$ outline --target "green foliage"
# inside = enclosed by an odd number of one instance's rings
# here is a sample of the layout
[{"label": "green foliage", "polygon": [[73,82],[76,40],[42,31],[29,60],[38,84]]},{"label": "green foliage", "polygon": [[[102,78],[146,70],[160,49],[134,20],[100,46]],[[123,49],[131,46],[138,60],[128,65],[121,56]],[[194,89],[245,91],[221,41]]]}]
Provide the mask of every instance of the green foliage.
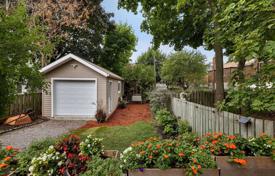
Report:
[{"label": "green foliage", "polygon": [[255,113],[262,112],[260,113],[267,112],[275,112],[275,103],[274,105],[275,99],[274,89],[275,83],[275,64],[267,64],[262,66],[260,71],[254,76],[246,80],[242,83],[238,83],[231,87],[228,91],[226,99],[220,104],[220,108],[226,110],[236,112],[240,110],[244,113],[248,115]]},{"label": "green foliage", "polygon": [[17,169],[17,163],[16,156],[18,152],[18,151],[11,146],[6,146],[5,150],[0,148],[0,175],[8,175],[13,172]]},{"label": "green foliage", "polygon": [[156,80],[157,82],[161,81],[160,71],[164,61],[166,60],[166,55],[162,53],[158,50],[153,48],[149,48],[146,52],[142,53],[137,59],[137,63],[139,64],[150,65],[154,67],[156,72]]},{"label": "green foliage", "polygon": [[122,74],[122,71],[124,67],[125,66],[129,63],[131,55],[132,55],[133,51],[135,51],[135,47],[137,42],[137,39],[131,27],[126,24],[118,24],[120,25],[116,25],[115,30],[108,32],[104,39],[103,46],[103,53],[101,57],[100,58],[100,65],[118,74]]},{"label": "green foliage", "polygon": [[144,101],[145,98],[146,100],[146,92],[148,92],[152,90],[155,82],[154,71],[152,67],[153,66],[138,64],[129,64],[124,67],[123,72],[122,74],[125,81],[124,88],[125,92],[124,92],[128,99],[134,94],[141,94]]},{"label": "green foliage", "polygon": [[80,149],[82,153],[83,154],[84,154],[90,157],[95,156],[100,156],[103,152],[104,147],[102,143],[102,140],[104,139],[94,138],[90,135],[88,135],[85,140],[80,143]]},{"label": "green foliage", "polygon": [[93,175],[98,176],[121,176],[123,175],[122,170],[120,167],[120,161],[116,159],[106,158],[108,159],[103,159],[98,157],[94,157],[91,161],[87,163],[87,171],[79,176],[89,176]]},{"label": "green foliage", "polygon": [[205,62],[206,58],[201,54],[197,52],[196,52],[180,51],[182,52],[177,52],[170,55],[168,59],[165,61],[161,70],[161,74],[162,80],[166,82],[170,85],[175,85],[180,86],[186,89],[190,86],[195,87],[195,86],[199,86],[200,83],[202,83],[203,79],[206,74],[206,66],[204,62]]},{"label": "green foliage", "polygon": [[158,111],[157,110],[155,117],[156,120],[158,125],[162,131],[162,134],[164,138],[176,137],[178,134],[178,123],[177,118],[168,111],[166,110],[168,109],[162,109]]},{"label": "green foliage", "polygon": [[[39,72],[40,61],[38,58],[42,55],[48,55],[52,50],[52,46],[45,37],[42,28],[33,24],[34,19],[28,16],[26,6],[24,1],[19,1],[18,6],[14,8],[14,10],[7,12],[1,9],[0,10],[0,79],[1,83],[0,90],[1,94],[0,99],[0,117],[2,117],[5,113],[6,108],[12,99],[17,90],[17,86],[21,84],[26,84],[29,89],[34,90],[41,89],[43,84],[42,78]],[[42,47],[40,47],[41,42],[42,43],[46,44]]]},{"label": "green foliage", "polygon": [[20,152],[17,156],[18,163],[17,170],[17,174],[20,175],[27,175],[29,171],[30,170],[28,170],[31,163],[32,158],[35,157],[39,156],[39,155],[47,150],[49,146],[53,145],[53,144],[57,141],[52,138],[48,138],[41,140],[32,142],[24,151]]},{"label": "green foliage", "polygon": [[192,129],[189,124],[187,120],[183,120],[179,119],[178,122],[178,132],[180,135],[188,133],[192,131]]},{"label": "green foliage", "polygon": [[155,90],[151,92],[149,96],[150,104],[152,112],[155,113],[159,110],[166,108],[170,110],[171,108],[172,92],[171,92],[167,90]]}]

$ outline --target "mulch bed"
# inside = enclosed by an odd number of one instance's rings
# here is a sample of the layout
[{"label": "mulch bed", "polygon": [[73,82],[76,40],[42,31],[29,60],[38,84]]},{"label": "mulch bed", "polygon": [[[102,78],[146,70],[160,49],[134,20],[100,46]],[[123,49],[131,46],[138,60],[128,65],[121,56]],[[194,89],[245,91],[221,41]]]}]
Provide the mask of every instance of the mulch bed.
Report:
[{"label": "mulch bed", "polygon": [[152,119],[152,115],[150,109],[149,104],[128,104],[126,108],[122,109],[117,109],[106,122],[102,123],[98,123],[95,121],[89,121],[83,126],[80,128],[90,128],[102,126],[126,126],[134,123],[138,121],[149,121]]}]

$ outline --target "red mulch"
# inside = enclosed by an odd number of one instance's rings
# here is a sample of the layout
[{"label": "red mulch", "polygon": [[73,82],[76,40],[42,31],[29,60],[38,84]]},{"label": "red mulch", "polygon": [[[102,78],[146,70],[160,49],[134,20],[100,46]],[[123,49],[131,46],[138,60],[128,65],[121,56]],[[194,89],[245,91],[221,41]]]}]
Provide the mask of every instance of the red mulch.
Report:
[{"label": "red mulch", "polygon": [[89,121],[83,126],[80,128],[91,128],[101,126],[126,126],[130,124],[134,123],[138,121],[150,121],[152,117],[152,116],[149,105],[147,104],[128,104],[126,108],[122,109],[117,109],[111,116],[107,121],[108,122],[100,123],[100,124],[95,121]]}]

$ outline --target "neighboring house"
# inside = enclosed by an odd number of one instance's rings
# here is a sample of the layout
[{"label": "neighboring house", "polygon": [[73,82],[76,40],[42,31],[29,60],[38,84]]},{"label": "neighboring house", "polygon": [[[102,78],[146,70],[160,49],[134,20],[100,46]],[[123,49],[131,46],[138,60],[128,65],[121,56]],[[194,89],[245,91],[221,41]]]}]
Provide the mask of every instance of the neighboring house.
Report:
[{"label": "neighboring house", "polygon": [[[228,63],[224,64],[224,86],[226,90],[228,87],[228,85],[232,76],[232,73],[237,69],[238,65],[238,63],[236,62],[226,62]],[[253,75],[255,75],[260,66],[260,62],[259,64],[256,59],[252,59],[252,60],[246,62],[245,65],[244,72],[245,78],[248,78],[252,76]],[[215,68],[215,63],[213,58],[213,62],[211,65],[209,71],[208,69],[207,81],[208,87],[215,88],[215,73],[216,69]]]},{"label": "neighboring house", "polygon": [[114,112],[117,107],[119,99],[122,96],[123,90],[122,84],[123,78],[111,72],[88,61],[72,54],[69,54],[46,66],[40,70],[43,74],[46,82],[50,83],[46,91],[42,91],[42,116],[55,118],[58,119],[68,119],[72,120],[87,119],[91,119],[95,117],[97,110],[101,109],[109,116]]}]

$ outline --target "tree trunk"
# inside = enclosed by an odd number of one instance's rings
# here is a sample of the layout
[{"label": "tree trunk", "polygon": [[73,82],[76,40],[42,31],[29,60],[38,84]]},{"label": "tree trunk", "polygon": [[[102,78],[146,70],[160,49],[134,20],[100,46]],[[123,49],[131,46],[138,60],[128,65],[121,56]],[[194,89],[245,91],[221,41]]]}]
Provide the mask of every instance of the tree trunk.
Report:
[{"label": "tree trunk", "polygon": [[238,72],[238,82],[243,82],[245,78],[244,73],[245,64],[246,60],[243,58],[239,61],[237,70]]},{"label": "tree trunk", "polygon": [[215,103],[222,101],[224,98],[224,87],[223,70],[223,54],[222,47],[218,44],[217,43],[214,47],[215,55],[215,64],[216,69],[215,76],[216,89],[215,94]]}]

